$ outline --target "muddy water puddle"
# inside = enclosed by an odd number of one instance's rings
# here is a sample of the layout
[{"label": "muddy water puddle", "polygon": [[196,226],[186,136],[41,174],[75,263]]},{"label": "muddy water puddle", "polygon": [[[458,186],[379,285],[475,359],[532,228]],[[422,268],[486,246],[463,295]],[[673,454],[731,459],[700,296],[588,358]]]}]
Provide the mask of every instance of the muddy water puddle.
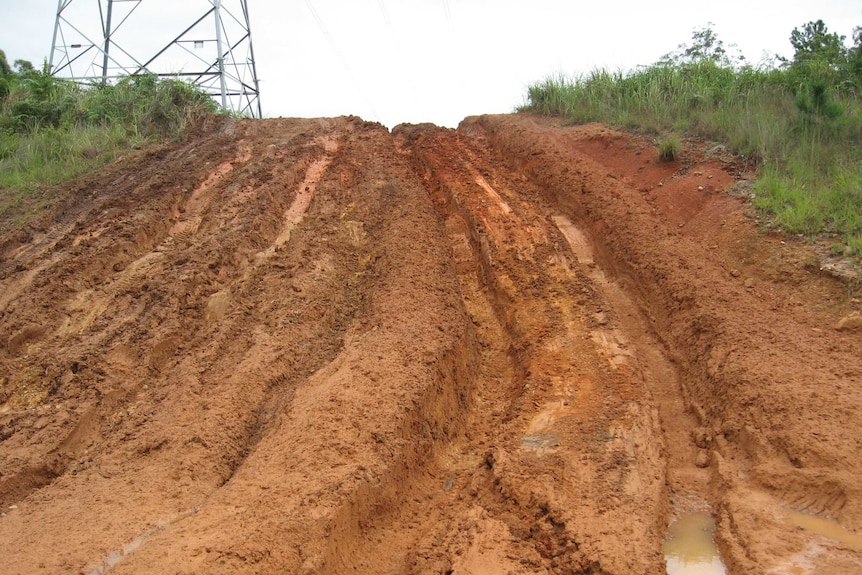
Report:
[{"label": "muddy water puddle", "polygon": [[789,521],[795,526],[800,527],[811,533],[830,539],[837,541],[857,551],[862,551],[862,535],[849,531],[843,527],[836,521],[795,511],[789,511],[788,514]]},{"label": "muddy water puddle", "polygon": [[668,575],[725,575],[726,571],[721,559],[713,537],[715,526],[714,519],[708,514],[701,511],[681,514],[669,527],[663,546],[666,562],[666,570]]}]

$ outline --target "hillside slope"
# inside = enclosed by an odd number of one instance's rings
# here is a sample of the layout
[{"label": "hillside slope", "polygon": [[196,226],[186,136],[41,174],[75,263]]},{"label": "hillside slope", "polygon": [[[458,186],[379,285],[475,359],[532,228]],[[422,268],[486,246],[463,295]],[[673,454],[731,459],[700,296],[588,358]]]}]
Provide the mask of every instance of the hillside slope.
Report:
[{"label": "hillside slope", "polygon": [[[0,239],[0,545],[5,573],[664,573],[662,538],[673,515],[707,509],[717,517],[716,539],[730,573],[859,573],[862,564],[862,449],[862,329],[852,329],[860,303],[852,286],[822,273],[810,248],[785,238],[758,235],[742,200],[726,192],[752,175],[729,159],[690,149],[682,164],[660,163],[650,142],[595,125],[568,127],[526,115],[469,117],[456,132],[425,125],[387,129],[356,119],[224,121],[189,141],[139,152],[57,191],[61,198],[42,217]],[[829,519],[832,539],[798,526],[801,517]]]}]

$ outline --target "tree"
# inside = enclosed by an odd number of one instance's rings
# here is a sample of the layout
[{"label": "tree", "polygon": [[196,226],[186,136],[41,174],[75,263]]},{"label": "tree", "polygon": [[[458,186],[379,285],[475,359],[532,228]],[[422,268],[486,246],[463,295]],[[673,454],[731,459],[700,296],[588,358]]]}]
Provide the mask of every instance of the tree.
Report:
[{"label": "tree", "polygon": [[827,68],[833,70],[837,70],[845,64],[847,56],[847,50],[844,44],[846,37],[834,33],[830,33],[822,19],[805,24],[801,30],[795,27],[791,33],[790,41],[795,51],[792,66],[805,66],[813,68]]},{"label": "tree", "polygon": [[853,34],[854,44],[848,51],[847,56],[847,69],[852,81],[859,87],[862,87],[862,27],[856,27]]},{"label": "tree", "polygon": [[0,76],[6,76],[12,74],[12,70],[8,63],[8,61],[5,52],[0,48]]},{"label": "tree", "polygon": [[689,64],[707,61],[723,67],[732,67],[735,62],[744,63],[744,58],[738,51],[735,45],[728,46],[730,53],[713,29],[714,24],[710,22],[704,27],[693,31],[690,46],[684,43],[679,45],[677,50],[663,56],[659,63],[670,64]]},{"label": "tree", "polygon": [[20,75],[28,72],[32,72],[35,70],[33,65],[30,61],[21,59],[16,59],[14,62],[14,66]]},{"label": "tree", "polygon": [[850,51],[844,46],[845,37],[835,33],[830,33],[822,20],[807,22],[802,28],[794,28],[790,37],[790,42],[794,49],[793,61],[789,63],[790,78],[794,88],[797,108],[803,113],[803,120],[809,124],[816,123],[820,124],[832,122],[843,116],[844,112],[842,104],[833,96],[843,92],[853,85],[849,72],[849,59]]}]

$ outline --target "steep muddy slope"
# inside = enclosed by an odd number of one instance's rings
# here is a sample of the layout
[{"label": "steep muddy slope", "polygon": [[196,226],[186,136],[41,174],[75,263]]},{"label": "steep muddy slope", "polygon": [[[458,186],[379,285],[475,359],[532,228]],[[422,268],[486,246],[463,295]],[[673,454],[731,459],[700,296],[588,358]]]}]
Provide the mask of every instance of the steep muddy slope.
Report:
[{"label": "steep muddy slope", "polygon": [[855,573],[862,569],[859,443],[862,332],[832,327],[859,306],[852,287],[821,274],[804,244],[758,235],[741,200],[726,193],[746,168],[690,149],[684,165],[659,163],[650,142],[595,126],[567,127],[529,116],[493,116],[467,119],[457,131],[405,125],[393,131],[357,119],[221,121],[189,141],[140,152],[64,188],[44,215],[0,238],[0,545],[7,573],[663,573],[662,537],[671,518],[692,509],[715,514],[719,546],[730,573]]}]

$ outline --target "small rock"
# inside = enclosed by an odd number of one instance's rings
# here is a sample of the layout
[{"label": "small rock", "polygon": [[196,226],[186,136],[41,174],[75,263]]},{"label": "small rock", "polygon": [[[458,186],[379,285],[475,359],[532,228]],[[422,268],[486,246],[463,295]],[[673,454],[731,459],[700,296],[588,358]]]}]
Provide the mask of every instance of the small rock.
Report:
[{"label": "small rock", "polygon": [[744,286],[749,289],[751,289],[755,286],[755,282],[754,278],[748,277],[744,282]]},{"label": "small rock", "polygon": [[860,312],[854,311],[837,322],[833,328],[839,331],[845,331],[858,330],[862,329],[862,315]]},{"label": "small rock", "polygon": [[705,449],[708,448],[712,440],[712,433],[705,427],[697,427],[692,430],[691,435],[693,441],[696,446],[701,449]]},{"label": "small rock", "polygon": [[710,456],[708,450],[699,450],[696,458],[695,465],[699,468],[705,468],[709,466],[710,462]]},{"label": "small rock", "polygon": [[704,186],[703,185],[699,185],[701,186],[698,186],[698,191],[702,191],[704,190]]},{"label": "small rock", "polygon": [[740,271],[739,270],[734,268],[730,270],[730,274],[734,277],[739,277],[740,273]]}]

